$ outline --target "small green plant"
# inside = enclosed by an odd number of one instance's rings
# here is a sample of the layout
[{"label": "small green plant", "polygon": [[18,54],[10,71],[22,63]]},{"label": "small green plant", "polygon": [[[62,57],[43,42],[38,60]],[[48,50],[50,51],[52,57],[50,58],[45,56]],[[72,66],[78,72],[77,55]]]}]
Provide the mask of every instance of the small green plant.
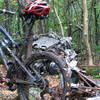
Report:
[{"label": "small green plant", "polygon": [[94,77],[92,78],[100,78],[100,65],[99,67],[91,68],[87,70],[88,73]]},{"label": "small green plant", "polygon": [[98,46],[94,45],[93,48],[94,51],[99,52],[100,52],[100,46]]}]

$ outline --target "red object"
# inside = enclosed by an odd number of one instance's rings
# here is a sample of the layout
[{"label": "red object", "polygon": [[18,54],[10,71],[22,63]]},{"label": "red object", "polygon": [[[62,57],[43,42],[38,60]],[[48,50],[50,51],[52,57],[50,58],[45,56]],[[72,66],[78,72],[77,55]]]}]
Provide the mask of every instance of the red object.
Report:
[{"label": "red object", "polygon": [[2,84],[0,84],[0,87],[6,87],[8,85]]},{"label": "red object", "polygon": [[49,15],[50,7],[46,1],[40,0],[35,0],[31,2],[26,6],[26,8],[22,10],[27,13],[32,13],[39,16],[44,15]]},{"label": "red object", "polygon": [[7,85],[1,83],[5,81],[4,80],[0,80],[1,84],[0,82],[0,87],[6,87]]}]

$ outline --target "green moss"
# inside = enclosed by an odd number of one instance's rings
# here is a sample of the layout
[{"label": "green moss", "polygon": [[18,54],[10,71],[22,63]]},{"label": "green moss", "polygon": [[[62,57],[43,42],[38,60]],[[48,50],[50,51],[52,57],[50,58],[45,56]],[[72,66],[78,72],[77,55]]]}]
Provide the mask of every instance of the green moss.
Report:
[{"label": "green moss", "polygon": [[92,78],[100,78],[100,66],[96,66],[95,68],[89,68],[87,69],[87,73],[88,73],[94,77]]}]

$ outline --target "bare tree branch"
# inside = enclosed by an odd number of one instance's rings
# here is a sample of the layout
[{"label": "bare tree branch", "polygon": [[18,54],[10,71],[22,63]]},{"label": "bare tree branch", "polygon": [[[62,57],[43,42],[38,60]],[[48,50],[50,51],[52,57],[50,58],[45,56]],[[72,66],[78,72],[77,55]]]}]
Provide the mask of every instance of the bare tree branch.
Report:
[{"label": "bare tree branch", "polygon": [[54,6],[54,11],[59,22],[60,28],[61,28],[61,32],[62,36],[64,36],[64,32],[61,20],[57,12],[55,5],[55,1],[53,0]]}]

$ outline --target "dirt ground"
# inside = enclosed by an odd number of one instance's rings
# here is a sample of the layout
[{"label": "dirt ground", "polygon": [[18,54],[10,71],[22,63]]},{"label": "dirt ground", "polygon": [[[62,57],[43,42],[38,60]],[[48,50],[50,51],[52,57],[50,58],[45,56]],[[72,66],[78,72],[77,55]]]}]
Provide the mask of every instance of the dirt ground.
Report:
[{"label": "dirt ground", "polygon": [[[17,95],[18,97],[17,90],[16,91],[12,91],[8,90],[8,87],[6,86],[1,86],[4,84],[0,84],[1,85],[0,88],[0,100],[16,100]],[[49,85],[52,87],[56,87],[58,85],[59,81],[58,79],[57,81],[58,77],[56,76],[57,77],[53,76],[46,76],[45,78],[49,81]],[[1,64],[0,66],[0,73],[1,77],[5,77],[6,76],[6,72],[3,66]],[[46,100],[50,100],[50,98],[49,94],[46,94],[45,96]]]},{"label": "dirt ground", "polygon": [[[8,90],[8,87],[6,86],[2,87],[0,87],[0,100],[16,100],[17,95],[18,97],[17,91],[12,91]],[[59,80],[56,80],[59,78],[56,76],[57,77],[53,76],[49,76],[51,75],[45,77],[49,82],[50,87],[56,87],[58,86]],[[4,78],[6,74],[6,72],[2,65],[0,65],[0,76],[1,74]],[[52,100],[49,98],[51,98],[49,94],[47,94],[46,93],[45,98],[48,98],[45,100]],[[58,90],[59,89],[55,90],[58,91]],[[61,99],[56,99],[59,100]],[[98,80],[100,80],[99,78]],[[38,98],[37,100],[39,100]],[[57,88],[55,88],[55,89],[56,89]],[[81,98],[81,100],[82,100],[82,99]]]},{"label": "dirt ground", "polygon": [[[8,87],[4,85],[5,86],[1,86],[4,84],[1,84],[0,91],[0,100],[15,100],[15,99],[17,95],[17,91],[12,91],[8,90]],[[0,73],[1,77],[5,77],[6,73],[6,72],[3,66],[1,64],[0,66]]]}]

